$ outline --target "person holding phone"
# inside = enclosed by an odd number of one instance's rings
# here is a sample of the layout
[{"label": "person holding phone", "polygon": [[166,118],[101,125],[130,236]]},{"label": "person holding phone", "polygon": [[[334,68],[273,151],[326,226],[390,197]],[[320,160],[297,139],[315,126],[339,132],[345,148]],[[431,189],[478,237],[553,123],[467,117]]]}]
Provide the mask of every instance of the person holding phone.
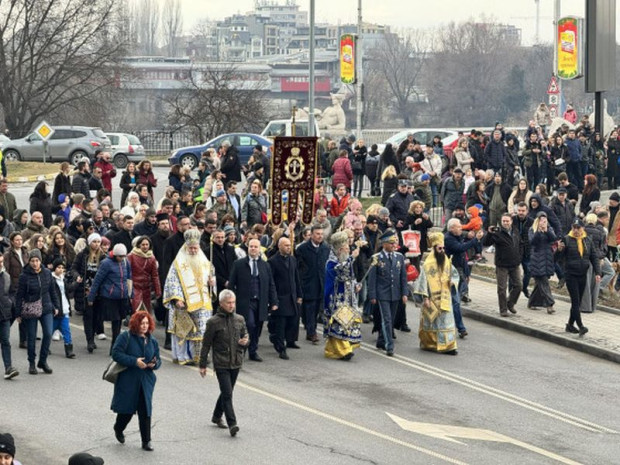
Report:
[{"label": "person holding phone", "polygon": [[129,322],[129,330],[124,332],[117,338],[112,350],[112,360],[127,368],[119,374],[115,385],[111,408],[117,415],[114,427],[115,437],[121,444],[125,443],[124,431],[134,414],[138,412],[140,433],[142,441],[142,449],[146,451],[153,451],[151,436],[152,398],[156,381],[154,370],[160,369],[161,363],[158,343],[153,336],[155,321],[147,311],[137,311],[132,316]]}]

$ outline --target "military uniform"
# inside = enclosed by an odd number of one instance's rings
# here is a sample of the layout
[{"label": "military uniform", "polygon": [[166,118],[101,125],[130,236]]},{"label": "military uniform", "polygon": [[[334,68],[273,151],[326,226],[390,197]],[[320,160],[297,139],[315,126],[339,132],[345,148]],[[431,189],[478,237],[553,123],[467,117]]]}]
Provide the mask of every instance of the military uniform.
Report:
[{"label": "military uniform", "polygon": [[405,258],[401,253],[397,252],[388,253],[384,250],[372,256],[376,264],[372,266],[368,276],[368,298],[377,301],[381,318],[381,325],[377,342],[377,347],[387,350],[388,354],[393,353],[393,323],[399,303],[408,294]]}]

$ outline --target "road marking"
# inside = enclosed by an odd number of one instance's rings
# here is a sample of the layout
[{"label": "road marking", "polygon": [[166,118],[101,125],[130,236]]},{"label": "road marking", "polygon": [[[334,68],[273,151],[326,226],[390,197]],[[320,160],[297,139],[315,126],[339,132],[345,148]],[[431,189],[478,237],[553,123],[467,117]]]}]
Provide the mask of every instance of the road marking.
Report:
[{"label": "road marking", "polygon": [[485,394],[525,408],[572,425],[593,432],[614,434],[618,434],[618,431],[602,426],[580,418],[551,408],[490,386],[432,366],[400,355],[389,357],[383,352],[378,351],[375,347],[367,343],[362,343],[360,349],[391,361],[396,362],[423,372],[469,388]]},{"label": "road marking", "polygon": [[[360,425],[329,414],[289,399],[263,390],[243,382],[237,381],[236,385],[276,401],[323,418],[376,437],[419,452],[455,465],[467,465],[467,463],[441,454],[432,450],[428,449],[422,447],[373,430]],[[160,354],[160,358],[167,361],[172,362],[172,358]],[[198,372],[198,367],[185,367],[193,370]],[[208,370],[207,374],[213,376],[213,370]]]},{"label": "road marking", "polygon": [[453,437],[476,440],[509,443],[536,453],[565,464],[572,465],[580,465],[580,463],[532,445],[498,433],[484,429],[457,426],[415,422],[407,420],[386,412],[387,415],[399,426],[404,430],[431,437],[445,440],[459,444],[466,445],[465,443],[452,439]]}]

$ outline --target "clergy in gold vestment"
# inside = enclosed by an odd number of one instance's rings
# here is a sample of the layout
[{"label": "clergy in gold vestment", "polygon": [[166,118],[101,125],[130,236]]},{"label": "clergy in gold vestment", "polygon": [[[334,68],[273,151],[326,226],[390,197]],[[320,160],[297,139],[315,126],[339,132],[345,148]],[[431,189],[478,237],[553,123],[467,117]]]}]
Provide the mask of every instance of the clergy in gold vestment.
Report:
[{"label": "clergy in gold vestment", "polygon": [[425,350],[431,350],[456,356],[457,352],[455,322],[451,302],[451,285],[458,286],[458,272],[452,267],[450,258],[445,255],[444,242],[444,236],[440,233],[432,233],[428,239],[431,250],[422,267],[420,275],[416,281],[414,293],[424,297],[421,313],[419,333],[420,347]]},{"label": "clergy in gold vestment", "polygon": [[163,302],[169,312],[169,326],[168,330],[171,334],[172,344],[172,355],[175,362],[184,365],[193,365],[198,362],[201,348],[201,343],[206,327],[206,323],[212,312],[211,288],[215,286],[215,279],[212,272],[212,266],[200,248],[200,232],[194,229],[190,229],[184,233],[185,243],[178,253],[168,273],[164,287]]}]

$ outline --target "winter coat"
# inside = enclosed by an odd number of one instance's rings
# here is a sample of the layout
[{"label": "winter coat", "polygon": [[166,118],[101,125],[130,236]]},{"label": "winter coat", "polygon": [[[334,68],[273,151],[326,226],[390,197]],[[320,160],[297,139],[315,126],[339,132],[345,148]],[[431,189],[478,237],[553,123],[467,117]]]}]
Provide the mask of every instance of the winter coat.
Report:
[{"label": "winter coat", "polygon": [[53,279],[50,271],[42,267],[39,273],[36,273],[28,263],[23,269],[21,276],[20,274],[15,301],[15,310],[17,316],[21,316],[23,302],[32,302],[36,301],[40,298],[42,300],[43,314],[53,313],[55,310],[59,310],[61,307],[58,297],[53,287]]},{"label": "winter coat", "polygon": [[40,212],[43,216],[43,223],[46,228],[48,228],[53,224],[52,211],[53,207],[51,198],[48,194],[45,198],[41,198],[33,196],[30,197],[30,215],[36,211]]},{"label": "winter coat", "polygon": [[598,187],[595,187],[589,194],[583,193],[579,206],[579,210],[580,214],[585,215],[590,211],[590,203],[596,201],[600,201],[600,191]]},{"label": "winter coat", "polygon": [[330,249],[325,243],[321,243],[317,248],[312,244],[311,240],[307,240],[298,246],[295,253],[297,258],[301,281],[303,298],[307,300],[322,300],[324,296],[323,294],[325,275],[325,267],[330,253]]},{"label": "winter coat", "polygon": [[[120,205],[123,206],[126,204],[126,200],[129,193],[134,190],[137,183],[137,172],[132,175],[126,171],[125,171],[122,176],[120,180],[120,186],[122,190]],[[132,183],[135,186],[131,186]]]},{"label": "winter coat", "polygon": [[[354,175],[360,175],[365,173],[365,161],[367,154],[367,148],[364,146],[358,147],[357,151],[353,155],[353,159],[351,164]],[[356,162],[355,163],[356,168],[353,167],[354,163],[352,162]]]},{"label": "winter coat", "polygon": [[87,298],[90,303],[94,302],[96,297],[99,296],[113,300],[120,300],[132,298],[133,293],[129,293],[127,281],[132,279],[131,268],[127,259],[117,263],[116,258],[108,257],[100,263],[100,265]]},{"label": "winter coat", "polygon": [[603,259],[607,254],[606,234],[603,226],[600,223],[592,225],[593,224],[587,224],[584,229],[587,235],[590,239],[594,248],[596,255],[598,259]]},{"label": "winter coat", "polygon": [[71,189],[71,193],[80,193],[84,195],[85,199],[91,200],[89,184],[90,176],[86,174],[81,173],[77,172],[73,177]]},{"label": "winter coat", "polygon": [[567,148],[568,156],[568,160],[566,161],[573,162],[581,162],[581,145],[578,139],[574,139],[566,138],[565,143]]},{"label": "winter coat", "polygon": [[[117,381],[114,386],[114,394],[110,409],[119,414],[134,414],[138,408],[141,390],[143,392],[148,416],[152,416],[152,398],[156,381],[154,370],[159,369],[161,362],[157,340],[150,333],[146,337],[146,344],[142,337],[125,330],[116,340],[112,350],[112,360],[128,368],[119,374]],[[137,366],[137,358],[143,358],[145,363],[155,360],[155,367],[142,369]]]},{"label": "winter coat", "polygon": [[465,181],[464,183],[463,179],[458,187],[455,182],[453,177],[450,177],[443,183],[441,192],[441,196],[442,202],[446,210],[454,210],[457,205],[463,203],[463,196]]},{"label": "winter coat", "polygon": [[364,165],[365,169],[365,173],[368,178],[371,182],[375,180],[377,176],[377,168],[379,163],[380,155],[377,151],[370,150],[366,156]]},{"label": "winter coat", "polygon": [[170,173],[168,176],[169,185],[174,188],[174,190],[178,191],[179,193],[182,192],[182,182],[181,178],[177,175]]},{"label": "winter coat", "polygon": [[345,196],[339,199],[335,194],[330,202],[330,208],[329,212],[330,216],[336,218],[343,214],[346,210],[348,206],[348,203],[350,199],[350,194],[346,193]]},{"label": "winter coat", "polygon": [[208,354],[212,349],[213,366],[215,370],[223,370],[238,369],[242,367],[245,348],[244,346],[239,345],[238,341],[243,338],[248,334],[244,317],[233,312],[231,313],[226,312],[219,307],[217,311],[207,322],[206,329],[203,338],[199,364],[199,368],[206,368]]},{"label": "winter coat", "polygon": [[461,169],[465,174],[467,170],[472,169],[472,163],[475,161],[468,151],[459,146],[454,151],[454,156],[456,160],[456,166]]},{"label": "winter coat", "polygon": [[574,206],[570,201],[566,200],[563,205],[556,196],[550,202],[549,206],[557,217],[560,225],[561,225],[561,230],[557,232],[561,236],[568,234],[572,227],[572,223],[575,217]]},{"label": "winter coat", "polygon": [[397,191],[398,179],[395,175],[394,177],[388,177],[383,180],[383,189],[381,203],[384,207],[385,206],[390,196]]},{"label": "winter coat", "polygon": [[591,263],[594,271],[594,275],[600,275],[600,260],[597,258],[595,249],[590,238],[586,235],[583,240],[583,255],[579,255],[577,239],[567,235],[561,240],[565,245],[564,249],[557,252],[563,256],[565,261],[564,270],[566,275],[577,276],[586,276]]},{"label": "winter coat", "polygon": [[[241,221],[246,223],[249,230],[254,224],[262,224],[262,213],[267,213],[267,206],[265,197],[261,195],[248,194],[243,203],[241,211]],[[234,211],[231,206],[231,208],[234,217]]]},{"label": "winter coat", "polygon": [[147,186],[148,191],[151,198],[153,198],[153,188],[157,186],[157,181],[152,170],[146,171],[142,169],[137,171],[136,172],[137,180],[137,184],[143,184]]},{"label": "winter coat", "polygon": [[15,231],[15,227],[13,223],[6,219],[2,221],[4,222],[4,227],[0,222],[0,237],[3,237],[0,241],[0,254],[4,254],[10,247],[10,242],[9,238],[11,233]]},{"label": "winter coat", "polygon": [[496,267],[509,268],[515,268],[521,264],[523,252],[523,246],[521,236],[514,227],[510,233],[502,228],[500,228],[492,232],[487,233],[483,240],[483,246],[495,246],[495,256],[494,261]]},{"label": "winter coat", "polygon": [[551,118],[549,109],[544,107],[542,108],[538,108],[535,113],[534,116],[534,120],[538,126],[547,126],[551,124]]},{"label": "winter coat", "polygon": [[11,278],[9,274],[5,271],[0,273],[0,322],[3,321],[12,320],[13,316],[12,312],[13,306],[14,296],[14,292],[11,292]]},{"label": "winter coat", "polygon": [[465,276],[469,276],[469,266],[467,262],[466,253],[467,251],[479,243],[478,239],[474,238],[468,241],[463,235],[456,236],[448,231],[445,235],[445,252],[451,259],[452,265],[456,268],[464,271]]},{"label": "winter coat", "polygon": [[102,170],[102,174],[101,179],[103,187],[110,192],[112,192],[112,179],[117,175],[116,170],[113,164],[107,161],[101,159],[95,163],[94,166],[99,168]]},{"label": "winter coat", "polygon": [[[541,198],[539,194],[534,193],[530,198],[529,205],[529,209],[528,216],[533,220],[537,217],[538,213],[542,211],[546,213],[548,219],[548,223],[554,231],[561,231],[562,229],[561,225],[556,215],[551,208],[543,204]],[[534,209],[532,206],[532,200],[538,200],[538,207]]]},{"label": "winter coat", "polygon": [[[249,318],[250,306],[250,284],[252,279],[251,275],[250,260],[249,256],[236,260],[233,264],[228,287],[237,295],[237,312],[245,318]],[[278,301],[277,294],[273,277],[269,263],[259,258],[257,261],[257,267],[259,283],[259,290],[257,308],[258,321],[262,322],[267,320],[271,308],[278,305]]]},{"label": "winter coat", "polygon": [[[423,215],[409,214],[406,219],[405,226],[408,226],[410,230],[416,231],[420,231],[420,250],[422,253],[428,250],[427,240],[428,234],[428,230],[433,227],[433,223],[430,217],[424,218]],[[416,222],[419,218],[422,221],[416,225]]]},{"label": "winter coat", "polygon": [[[11,288],[10,293],[15,294],[16,293],[19,279],[23,268],[18,255],[18,251],[11,247],[4,255],[4,263],[6,271],[8,272],[11,278]],[[26,247],[22,247],[20,251],[24,265],[25,266],[28,262],[28,252]]]},{"label": "winter coat", "polygon": [[63,173],[59,173],[54,180],[54,184],[52,196],[52,203],[56,209],[59,203],[58,198],[60,194],[65,194],[70,196],[71,192],[71,181],[69,176]]},{"label": "winter coat", "polygon": [[337,159],[336,159],[332,167],[332,185],[336,186],[339,184],[344,184],[350,190],[351,182],[353,178],[353,174],[350,162],[348,158],[342,157]]},{"label": "winter coat", "polygon": [[443,165],[441,157],[434,152],[432,156],[425,155],[425,157],[420,164],[424,172],[429,174],[434,171],[435,175],[430,179],[433,180],[438,181],[441,176]]},{"label": "winter coat", "polygon": [[[64,285],[65,296],[69,304],[69,316],[71,313],[71,299],[77,286],[77,282],[72,282],[66,274],[63,279]],[[58,309],[59,311],[55,318],[62,319],[65,315],[62,306],[62,297],[61,292],[62,292],[57,279],[53,273],[52,275],[53,290],[56,294],[60,305]]]},{"label": "winter coat", "polygon": [[572,124],[574,125],[576,123],[577,119],[577,114],[575,110],[571,108],[566,110],[563,115],[563,119],[567,120],[568,121]]},{"label": "winter coat", "polygon": [[[607,164],[607,172],[609,177],[615,177],[620,175],[620,140],[610,138],[607,142],[608,147],[607,150],[607,155],[608,159]],[[616,186],[610,186],[613,190]]]},{"label": "winter coat", "polygon": [[501,172],[506,156],[506,148],[504,144],[501,140],[498,142],[491,140],[487,145],[484,150],[484,154],[488,167],[496,172],[499,171]]},{"label": "winter coat", "polygon": [[302,297],[301,283],[296,258],[292,256],[284,257],[281,253],[276,253],[269,261],[275,284],[278,298],[278,309],[270,315],[277,317],[280,316],[290,316],[297,315],[299,311],[297,300]]},{"label": "winter coat", "polygon": [[230,146],[227,151],[221,158],[221,167],[220,169],[221,173],[225,175],[225,182],[232,181],[241,182],[241,165],[240,163],[237,149],[233,146]]},{"label": "winter coat", "polygon": [[404,226],[407,220],[409,206],[414,199],[412,194],[407,193],[403,195],[400,191],[398,191],[391,195],[386,204],[386,207],[389,211],[390,219],[395,226],[400,220]]},{"label": "winter coat", "polygon": [[530,228],[528,234],[531,250],[531,255],[529,267],[530,274],[534,277],[550,277],[555,273],[554,258],[554,252],[551,246],[557,239],[556,234],[550,226],[546,232],[535,231]]},{"label": "winter coat", "polygon": [[158,271],[158,263],[151,251],[149,257],[142,256],[132,251],[127,257],[131,268],[131,272],[133,287],[138,290],[154,290],[156,297],[159,298],[162,294]]}]

